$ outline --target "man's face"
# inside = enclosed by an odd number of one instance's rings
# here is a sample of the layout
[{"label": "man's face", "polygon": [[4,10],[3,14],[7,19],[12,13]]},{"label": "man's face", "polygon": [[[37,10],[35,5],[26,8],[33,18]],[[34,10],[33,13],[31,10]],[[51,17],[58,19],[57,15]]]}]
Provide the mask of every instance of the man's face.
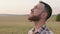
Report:
[{"label": "man's face", "polygon": [[37,4],[33,9],[32,7],[31,12],[28,18],[29,20],[33,21],[37,21],[41,19],[40,16],[44,9],[44,4],[41,3]]}]

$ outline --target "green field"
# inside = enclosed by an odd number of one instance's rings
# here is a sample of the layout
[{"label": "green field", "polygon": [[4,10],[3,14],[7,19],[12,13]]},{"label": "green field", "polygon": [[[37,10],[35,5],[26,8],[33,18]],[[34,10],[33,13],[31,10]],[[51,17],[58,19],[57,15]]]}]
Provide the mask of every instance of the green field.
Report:
[{"label": "green field", "polygon": [[[27,34],[28,30],[32,28],[34,25],[33,23],[28,21],[27,18],[29,16],[23,15],[24,16],[20,15],[22,16],[17,15],[19,16],[0,16],[0,34]],[[54,33],[55,34],[60,34],[60,22],[56,22],[55,19],[56,21],[56,16],[52,16],[46,23],[49,27]]]}]

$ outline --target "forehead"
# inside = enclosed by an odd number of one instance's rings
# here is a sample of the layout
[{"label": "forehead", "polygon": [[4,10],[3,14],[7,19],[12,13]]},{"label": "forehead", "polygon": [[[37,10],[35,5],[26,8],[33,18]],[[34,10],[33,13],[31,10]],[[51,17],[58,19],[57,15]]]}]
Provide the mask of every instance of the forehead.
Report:
[{"label": "forehead", "polygon": [[35,6],[41,9],[44,9],[45,5],[41,3],[39,3]]}]

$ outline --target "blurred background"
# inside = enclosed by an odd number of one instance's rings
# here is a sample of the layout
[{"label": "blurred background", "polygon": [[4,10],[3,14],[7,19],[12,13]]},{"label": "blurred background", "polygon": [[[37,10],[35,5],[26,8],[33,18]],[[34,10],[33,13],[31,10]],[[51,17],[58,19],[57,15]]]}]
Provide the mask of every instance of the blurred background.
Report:
[{"label": "blurred background", "polygon": [[52,8],[53,12],[51,17],[46,23],[49,28],[55,33],[53,34],[60,34],[60,0],[0,0],[0,34],[27,34],[29,30],[30,29],[35,25],[31,22],[27,20],[29,19],[27,19],[29,14],[30,14],[30,9],[31,9],[38,3],[40,2],[38,1],[43,1],[49,4]]}]

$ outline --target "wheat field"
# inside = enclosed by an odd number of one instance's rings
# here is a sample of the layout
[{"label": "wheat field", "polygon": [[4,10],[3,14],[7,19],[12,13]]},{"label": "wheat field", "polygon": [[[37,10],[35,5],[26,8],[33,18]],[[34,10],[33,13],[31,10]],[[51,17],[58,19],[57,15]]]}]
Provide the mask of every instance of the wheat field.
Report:
[{"label": "wheat field", "polygon": [[[26,15],[19,15],[13,16],[9,15],[11,16],[0,16],[0,34],[27,34],[29,30],[30,29],[34,26],[33,22],[31,22],[27,20],[28,16]],[[55,19],[56,21],[56,16],[52,16],[46,23],[49,28],[55,33],[53,34],[60,34],[60,22],[56,22]]]}]

